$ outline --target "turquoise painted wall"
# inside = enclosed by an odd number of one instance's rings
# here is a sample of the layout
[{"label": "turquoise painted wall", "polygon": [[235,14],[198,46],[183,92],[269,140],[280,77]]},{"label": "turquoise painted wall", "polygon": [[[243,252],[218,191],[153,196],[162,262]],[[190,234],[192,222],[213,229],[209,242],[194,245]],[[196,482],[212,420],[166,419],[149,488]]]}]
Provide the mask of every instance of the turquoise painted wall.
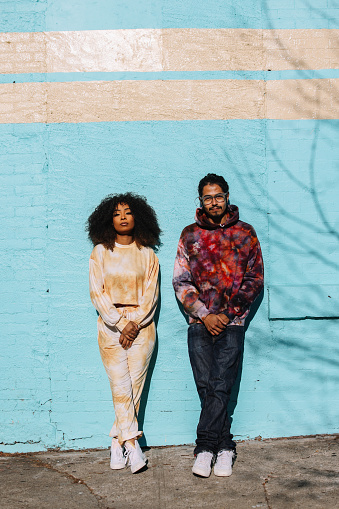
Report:
[{"label": "turquoise painted wall", "polygon": [[[319,120],[233,120],[229,121],[132,122],[73,124],[5,124],[0,126],[1,230],[1,318],[2,342],[0,371],[1,387],[1,449],[8,452],[41,450],[47,448],[107,447],[113,415],[110,390],[96,344],[96,315],[88,296],[88,260],[91,248],[84,231],[85,220],[105,194],[130,190],[146,195],[157,211],[164,234],[159,257],[161,265],[161,301],[158,326],[158,345],[146,394],[147,404],[143,411],[145,437],[149,445],[193,443],[200,408],[190,369],[186,344],[187,325],[178,308],[170,283],[178,238],[183,227],[193,221],[198,180],[211,170],[224,175],[230,183],[231,201],[239,206],[242,219],[254,225],[261,242],[266,266],[266,288],[262,302],[247,331],[240,388],[233,416],[233,431],[237,439],[338,432],[338,259],[339,231],[338,180],[339,150],[337,140],[339,121]],[[331,1],[284,1],[285,10],[274,0],[263,2],[247,1],[235,8],[232,1],[190,2],[131,2],[131,9],[105,0],[84,4],[78,1],[4,1],[1,31],[21,31],[183,27],[326,28],[335,26],[338,9]],[[22,81],[36,78],[22,75]]]},{"label": "turquoise painted wall", "polygon": [[336,0],[271,0],[245,0],[236,3],[229,0],[211,0],[207,3],[203,0],[127,0],[100,0],[92,1],[74,0],[70,2],[66,0],[1,0],[2,15],[0,21],[0,31],[80,30],[144,28],[307,28],[338,28],[338,4]]}]

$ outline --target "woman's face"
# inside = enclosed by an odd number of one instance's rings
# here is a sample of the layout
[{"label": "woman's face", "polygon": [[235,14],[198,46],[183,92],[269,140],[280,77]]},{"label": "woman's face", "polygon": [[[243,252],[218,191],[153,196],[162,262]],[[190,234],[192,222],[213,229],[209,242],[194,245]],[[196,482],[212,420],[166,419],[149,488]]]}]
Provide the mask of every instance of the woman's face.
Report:
[{"label": "woman's face", "polygon": [[134,218],[128,204],[118,204],[113,214],[113,226],[118,235],[132,235],[134,228],[135,223]]}]

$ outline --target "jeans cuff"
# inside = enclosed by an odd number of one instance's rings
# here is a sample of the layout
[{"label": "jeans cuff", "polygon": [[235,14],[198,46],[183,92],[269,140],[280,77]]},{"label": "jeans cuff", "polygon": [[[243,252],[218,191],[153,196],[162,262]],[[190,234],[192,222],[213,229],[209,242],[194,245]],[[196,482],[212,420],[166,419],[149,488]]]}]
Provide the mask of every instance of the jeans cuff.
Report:
[{"label": "jeans cuff", "polygon": [[214,455],[215,455],[215,452],[210,449],[206,447],[196,447],[194,451],[194,455],[196,458],[197,454],[204,452],[208,452]]}]

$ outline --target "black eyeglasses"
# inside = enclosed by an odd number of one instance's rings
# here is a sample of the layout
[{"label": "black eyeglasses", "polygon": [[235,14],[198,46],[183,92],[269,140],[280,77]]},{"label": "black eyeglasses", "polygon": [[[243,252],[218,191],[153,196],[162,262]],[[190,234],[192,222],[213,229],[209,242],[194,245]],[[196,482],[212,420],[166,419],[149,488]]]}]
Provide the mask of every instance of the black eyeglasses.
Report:
[{"label": "black eyeglasses", "polygon": [[221,203],[225,202],[227,194],[228,193],[219,193],[213,196],[211,195],[206,195],[200,198],[201,202],[205,205],[209,205],[213,203],[213,199],[214,201],[215,199],[216,203]]}]

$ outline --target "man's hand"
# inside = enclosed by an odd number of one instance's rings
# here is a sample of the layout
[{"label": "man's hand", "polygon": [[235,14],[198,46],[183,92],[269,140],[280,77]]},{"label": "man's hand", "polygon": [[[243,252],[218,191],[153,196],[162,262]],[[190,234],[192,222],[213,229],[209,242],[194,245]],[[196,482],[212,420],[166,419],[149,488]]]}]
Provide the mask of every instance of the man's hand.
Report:
[{"label": "man's hand", "polygon": [[121,333],[119,340],[120,345],[121,343],[122,348],[126,350],[130,348],[132,346],[133,342],[133,340],[129,340],[122,334]]},{"label": "man's hand", "polygon": [[139,328],[137,326],[134,322],[130,321],[125,327],[122,331],[121,333],[127,340],[132,341],[136,338],[139,332]]},{"label": "man's hand", "polygon": [[226,327],[229,323],[230,321],[228,317],[224,313],[220,313],[218,316],[221,321],[222,321],[225,326]]},{"label": "man's hand", "polygon": [[203,321],[204,324],[208,331],[209,332],[213,335],[217,335],[221,333],[226,327],[229,322],[229,320],[227,316],[221,313],[222,314],[217,315],[215,314],[211,314],[207,315]]}]

